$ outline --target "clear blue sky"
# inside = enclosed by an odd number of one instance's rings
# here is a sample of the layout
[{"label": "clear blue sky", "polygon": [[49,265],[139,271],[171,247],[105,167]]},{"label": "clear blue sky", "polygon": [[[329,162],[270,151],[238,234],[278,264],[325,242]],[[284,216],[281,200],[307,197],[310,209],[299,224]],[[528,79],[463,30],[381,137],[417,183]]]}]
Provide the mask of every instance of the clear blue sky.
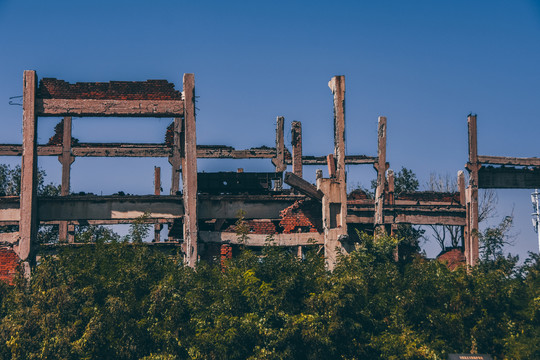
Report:
[{"label": "clear blue sky", "polygon": [[[225,1],[0,1],[0,143],[21,143],[21,107],[8,105],[9,97],[22,95],[22,71],[34,68],[40,77],[56,77],[70,82],[91,81],[166,79],[181,86],[183,72],[195,73],[198,101],[197,135],[199,144],[225,144],[240,148],[273,144],[275,117],[285,115],[287,130],[293,120],[303,121],[304,154],[323,155],[332,152],[332,98],[326,82],[335,74],[346,75],[347,153],[375,155],[377,115],[388,116],[388,160],[395,171],[403,166],[414,170],[424,185],[432,172],[453,176],[467,163],[467,113],[478,113],[480,155],[540,156],[538,142],[540,125],[540,2],[531,0],[499,1]],[[162,166],[164,189],[168,188],[170,173],[166,160],[144,159],[77,159],[73,166],[72,190],[109,194],[121,190],[132,193],[152,193],[153,165]],[[74,119],[74,135],[82,141],[124,141],[161,142],[168,120],[146,120]],[[532,228],[529,190],[499,191],[498,219],[514,210],[516,243],[509,251],[523,255],[537,249],[536,236]],[[246,171],[273,170],[269,161],[199,161],[200,171],[233,170],[243,166]],[[375,172],[369,166],[349,168],[349,183],[368,185]],[[48,172],[50,181],[60,182],[60,166],[55,158],[40,158],[40,164]],[[58,119],[44,119],[39,125],[40,141],[45,143]],[[307,177],[314,178],[315,168],[306,168]],[[2,158],[5,163],[16,164],[20,159]]]}]

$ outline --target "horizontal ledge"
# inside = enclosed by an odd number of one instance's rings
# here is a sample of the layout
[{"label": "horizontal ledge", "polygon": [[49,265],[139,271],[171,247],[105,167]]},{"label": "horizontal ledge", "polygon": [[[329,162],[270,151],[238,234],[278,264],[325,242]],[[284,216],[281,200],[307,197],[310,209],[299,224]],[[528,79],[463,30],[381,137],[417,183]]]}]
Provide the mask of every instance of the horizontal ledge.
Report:
[{"label": "horizontal ledge", "polygon": [[510,157],[496,156],[478,156],[478,162],[484,164],[502,165],[519,166],[540,166],[540,158],[533,157],[527,158]]},{"label": "horizontal ledge", "polygon": [[35,103],[37,116],[87,116],[92,117],[115,116],[121,117],[125,116],[136,117],[178,117],[183,116],[184,108],[184,102],[181,100],[104,100],[82,99],[41,99],[37,98]]},{"label": "horizontal ledge", "polygon": [[278,246],[302,246],[324,244],[324,235],[317,233],[302,233],[280,234],[247,234],[247,238],[246,241],[239,241],[237,233],[227,232],[203,231],[199,231],[199,237],[202,242],[215,243],[222,243],[239,244],[247,246],[263,246],[267,245]]},{"label": "horizontal ledge", "polygon": [[[349,155],[345,157],[345,163],[350,165],[359,164],[376,164],[378,157],[371,157],[363,155]],[[327,156],[302,156],[302,165],[327,165]],[[285,159],[285,164],[290,165],[292,164],[292,159]]]},{"label": "horizontal ledge", "polygon": [[76,220],[64,221],[56,220],[44,221],[40,221],[40,224],[45,225],[53,225],[62,223],[66,222],[72,225],[107,225],[128,224],[132,224],[135,220],[139,223],[146,224],[168,224],[172,223],[176,219],[182,219],[182,217],[180,216],[176,218],[166,218],[168,219],[158,218],[136,219],[137,220],[129,219],[103,220]]},{"label": "horizontal ledge", "polygon": [[[59,242],[61,243],[56,243],[40,244],[38,247],[38,254],[45,254],[59,249],[68,247],[72,248],[95,247],[96,243],[91,242],[87,243],[75,243]],[[162,249],[173,248],[178,247],[182,243],[177,241],[165,241],[161,242],[152,242],[130,243],[126,243],[121,245],[134,246],[148,246]],[[116,243],[106,243],[108,242],[102,244],[106,246]]]}]

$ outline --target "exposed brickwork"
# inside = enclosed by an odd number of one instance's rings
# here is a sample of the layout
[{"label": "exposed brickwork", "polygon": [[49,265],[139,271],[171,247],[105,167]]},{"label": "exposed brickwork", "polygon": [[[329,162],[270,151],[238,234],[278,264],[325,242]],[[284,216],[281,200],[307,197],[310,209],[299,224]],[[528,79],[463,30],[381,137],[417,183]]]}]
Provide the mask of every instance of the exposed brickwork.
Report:
[{"label": "exposed brickwork", "polygon": [[19,264],[19,259],[16,253],[10,248],[4,247],[0,247],[0,280],[12,284],[15,275],[17,271],[17,268]]},{"label": "exposed brickwork", "polygon": [[420,201],[418,202],[425,201],[429,201],[452,202],[458,204],[460,196],[459,192],[443,192],[425,191],[420,192],[402,193],[396,196],[396,199],[403,200]]},{"label": "exposed brickwork", "polygon": [[292,205],[282,210],[280,214],[281,220],[279,224],[283,229],[282,233],[313,232],[322,232],[322,222],[321,205],[315,201],[305,200],[298,200]]},{"label": "exposed brickwork", "polygon": [[44,78],[40,80],[36,96],[39,98],[48,99],[105,99],[128,100],[181,100],[182,96],[180,91],[175,90],[174,85],[165,80],[148,80],[143,82],[125,81],[113,81],[105,83],[96,82],[92,83],[80,82],[73,84],[53,78]]},{"label": "exposed brickwork", "polygon": [[356,189],[349,193],[347,197],[348,200],[364,200],[369,199],[369,197],[365,191],[358,189]]},{"label": "exposed brickwork", "polygon": [[165,137],[165,144],[170,147],[174,146],[173,145],[174,139],[174,122],[173,122],[167,127]]},{"label": "exposed brickwork", "polygon": [[[56,145],[60,146],[63,145],[63,132],[64,120],[62,119],[55,127],[54,131],[55,131],[54,135],[50,138],[47,144],[48,145]],[[72,146],[77,146],[79,142],[79,140],[75,138],[72,137]]]},{"label": "exposed brickwork", "polygon": [[[277,229],[275,223],[270,220],[263,219],[261,220],[244,220],[245,224],[249,228],[249,232],[255,234],[268,234],[268,235],[277,233]],[[229,232],[236,232],[236,225],[231,225],[224,231]]]},{"label": "exposed brickwork", "polygon": [[465,266],[466,262],[465,254],[461,248],[449,248],[437,255],[437,260],[441,262],[446,263],[449,269],[452,270],[456,269],[459,266]]},{"label": "exposed brickwork", "polygon": [[221,268],[224,269],[226,268],[226,261],[232,259],[233,255],[233,249],[231,245],[227,244],[222,244],[221,247],[221,259],[220,264],[221,262]]},{"label": "exposed brickwork", "polygon": [[[273,221],[268,219],[256,220],[243,220],[249,229],[249,233],[256,234],[265,234],[269,235],[281,233],[286,234],[302,232],[322,232],[322,227],[321,206],[319,202],[308,200],[298,200],[292,205],[286,208],[280,212],[280,220]],[[236,232],[236,225],[233,224],[223,231],[227,232]]]}]

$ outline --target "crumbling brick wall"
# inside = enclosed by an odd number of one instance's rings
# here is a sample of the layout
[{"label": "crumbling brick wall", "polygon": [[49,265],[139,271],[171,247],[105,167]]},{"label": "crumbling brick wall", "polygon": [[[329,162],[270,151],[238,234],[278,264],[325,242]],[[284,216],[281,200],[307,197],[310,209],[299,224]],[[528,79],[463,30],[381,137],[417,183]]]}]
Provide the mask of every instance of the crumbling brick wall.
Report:
[{"label": "crumbling brick wall", "polygon": [[73,84],[53,78],[44,78],[40,80],[38,89],[36,94],[38,98],[49,99],[102,99],[125,100],[182,100],[182,95],[180,91],[175,90],[174,84],[164,80],[150,80],[138,82],[132,81],[113,81],[104,83],[96,82],[80,82]]},{"label": "crumbling brick wall", "polygon": [[[288,234],[302,232],[322,232],[322,225],[321,204],[315,201],[309,200],[298,200],[292,205],[284,209],[280,213],[280,220],[263,219],[259,220],[243,220],[246,226],[251,234],[263,234],[270,235],[282,233],[283,234]],[[224,232],[236,232],[236,225],[231,225]]]},{"label": "crumbling brick wall", "polygon": [[[47,144],[48,145],[55,145],[59,146],[63,145],[63,138],[64,124],[64,120],[62,119],[55,127],[54,131],[55,131],[54,135],[50,138]],[[73,146],[77,146],[79,142],[76,138],[72,137],[72,141],[71,145]]]},{"label": "crumbling brick wall", "polygon": [[[249,233],[258,234],[267,234],[269,235],[279,233],[275,223],[271,220],[265,219],[260,220],[244,220],[244,223],[248,229]],[[236,232],[236,225],[230,225],[224,232]]]},{"label": "crumbling brick wall", "polygon": [[454,270],[459,266],[465,266],[466,262],[465,254],[461,248],[450,248],[440,253],[437,257],[437,260],[446,264],[450,270]]},{"label": "crumbling brick wall", "polygon": [[224,269],[226,268],[226,261],[232,259],[233,255],[233,249],[231,245],[229,244],[222,244],[221,247],[221,258],[220,260],[221,268]]},{"label": "crumbling brick wall", "polygon": [[302,232],[322,232],[322,216],[320,203],[310,200],[298,200],[292,205],[282,210],[280,214],[281,220],[279,224],[284,234]]},{"label": "crumbling brick wall", "polygon": [[17,254],[9,247],[0,247],[0,280],[12,284],[19,264],[19,259]]}]

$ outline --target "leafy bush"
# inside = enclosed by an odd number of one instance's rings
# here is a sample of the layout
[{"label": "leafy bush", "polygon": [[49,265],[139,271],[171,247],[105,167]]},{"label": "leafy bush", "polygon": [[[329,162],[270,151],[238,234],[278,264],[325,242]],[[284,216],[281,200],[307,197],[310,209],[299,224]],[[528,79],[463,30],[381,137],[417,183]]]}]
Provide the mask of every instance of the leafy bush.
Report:
[{"label": "leafy bush", "polygon": [[104,234],[95,243],[76,249],[66,249],[54,256],[44,258],[34,270],[31,281],[26,284],[22,278],[15,287],[0,286],[0,357],[7,359],[344,359],[445,359],[447,354],[474,351],[493,354],[497,358],[527,359],[540,358],[539,336],[540,304],[540,266],[538,256],[532,256],[520,268],[512,258],[499,257],[495,260],[486,260],[470,271],[462,268],[452,272],[440,262],[415,259],[402,263],[394,261],[394,252],[398,241],[387,236],[376,240],[364,235],[356,250],[340,261],[332,274],[325,270],[323,258],[317,248],[307,252],[305,260],[299,260],[294,253],[281,248],[267,246],[258,255],[246,249],[222,269],[217,265],[200,263],[195,270],[182,266],[179,254],[158,251],[144,244],[121,242]]}]

